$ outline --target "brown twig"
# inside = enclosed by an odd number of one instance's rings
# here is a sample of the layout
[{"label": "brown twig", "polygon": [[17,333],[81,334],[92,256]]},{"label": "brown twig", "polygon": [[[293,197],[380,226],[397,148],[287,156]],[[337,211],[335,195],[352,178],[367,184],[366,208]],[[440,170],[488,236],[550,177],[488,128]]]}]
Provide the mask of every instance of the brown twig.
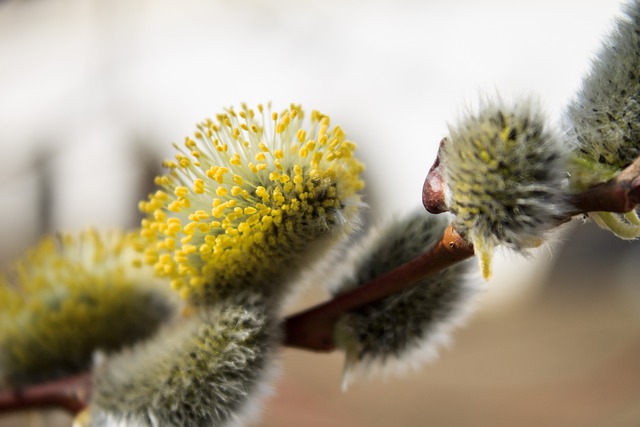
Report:
[{"label": "brown twig", "polygon": [[[315,351],[330,351],[334,349],[333,336],[333,327],[341,315],[410,287],[421,279],[472,256],[473,248],[450,226],[445,232],[443,238],[424,254],[388,273],[370,282],[338,296],[331,300],[285,319],[285,345]],[[593,187],[582,193],[574,195],[570,202],[573,208],[566,216],[558,219],[558,224],[564,223],[576,215],[594,211],[627,212],[633,209],[640,201],[640,157],[610,181]],[[438,156],[426,179],[423,194],[423,201],[427,210],[436,213],[445,212],[447,208],[444,202],[444,184]]]},{"label": "brown twig", "polygon": [[88,398],[88,394],[91,386],[90,381],[90,376],[87,372],[79,375],[72,376],[49,382],[30,386],[20,389],[9,390],[0,392],[0,414],[9,412],[50,407],[62,409],[72,414],[76,414],[85,408]]},{"label": "brown twig", "polygon": [[573,197],[572,204],[576,210],[570,214],[575,215],[590,212],[604,211],[622,213],[631,211],[640,201],[640,156],[635,161],[614,178],[608,182],[594,186],[581,193],[577,194]]},{"label": "brown twig", "polygon": [[384,275],[377,278],[367,284],[337,296],[331,300],[303,312],[287,318],[284,324],[285,332],[284,345],[316,351],[330,351],[334,350],[333,335],[333,326],[340,316],[347,312],[379,300],[408,288],[421,279],[442,269],[473,256],[473,247],[454,230],[450,225],[445,231],[444,236],[432,248],[421,255]]}]

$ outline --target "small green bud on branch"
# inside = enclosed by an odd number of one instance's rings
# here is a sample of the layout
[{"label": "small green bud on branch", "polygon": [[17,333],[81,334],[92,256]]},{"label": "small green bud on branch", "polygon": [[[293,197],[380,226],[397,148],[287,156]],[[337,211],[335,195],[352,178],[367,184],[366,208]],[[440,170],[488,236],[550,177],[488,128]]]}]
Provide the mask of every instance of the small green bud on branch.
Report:
[{"label": "small green bud on branch", "polygon": [[601,211],[605,212],[626,213],[632,211],[640,202],[640,156],[633,161],[633,162],[614,178],[607,182],[595,185],[582,192],[576,194],[572,196],[571,204],[575,210],[570,214],[574,215],[582,213]]}]

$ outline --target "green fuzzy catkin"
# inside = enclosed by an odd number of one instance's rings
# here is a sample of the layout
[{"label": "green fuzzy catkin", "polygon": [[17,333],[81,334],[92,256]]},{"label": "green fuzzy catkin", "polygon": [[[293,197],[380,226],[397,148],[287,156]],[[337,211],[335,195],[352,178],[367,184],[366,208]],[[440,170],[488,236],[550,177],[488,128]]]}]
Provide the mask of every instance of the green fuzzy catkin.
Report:
[{"label": "green fuzzy catkin", "polygon": [[[345,371],[343,386],[347,384],[350,374],[360,368],[374,367],[383,368],[416,363],[420,357],[434,358],[440,345],[447,343],[449,331],[464,320],[472,302],[480,288],[463,279],[468,263],[459,263],[420,281],[416,286],[347,314],[340,319],[335,329],[336,345],[346,353]],[[419,210],[399,220],[391,222],[381,229],[373,229],[359,247],[353,249],[352,255],[343,262],[344,272],[333,292],[338,294],[370,281],[386,273],[421,254],[440,238],[447,224],[446,219]]]},{"label": "green fuzzy catkin", "polygon": [[609,180],[640,156],[640,1],[634,0],[626,5],[624,16],[617,20],[615,29],[605,40],[591,67],[590,71],[583,81],[581,89],[569,105],[566,113],[573,152],[573,160],[570,165],[571,183],[578,190]]},{"label": "green fuzzy catkin", "polygon": [[501,101],[485,103],[477,114],[468,116],[450,128],[450,137],[443,145],[442,160],[447,188],[447,201],[450,211],[455,215],[454,226],[472,242],[479,257],[484,277],[489,279],[491,259],[495,247],[502,244],[518,251],[541,244],[542,235],[556,224],[554,220],[563,212],[565,205],[565,191],[566,151],[559,137],[555,135],[536,105],[530,99],[508,107]]},{"label": "green fuzzy catkin", "polygon": [[[577,191],[610,180],[631,163],[640,155],[640,1],[634,0],[626,5],[624,16],[617,20],[615,28],[604,42],[599,53],[593,62],[590,72],[583,81],[582,88],[568,106],[566,115],[569,138],[572,144],[572,160],[569,166],[572,187]],[[597,224],[624,239],[632,239],[640,237],[640,226],[633,223],[638,221],[636,212],[631,212],[624,215],[601,212],[593,212],[589,214]]]},{"label": "green fuzzy catkin", "polygon": [[151,272],[133,271],[131,255],[134,236],[115,232],[99,234],[92,230],[75,235],[47,236],[0,277],[0,386],[23,386],[60,377],[87,369],[96,350],[111,352],[150,336],[175,311],[176,303],[162,285],[157,284]]},{"label": "green fuzzy catkin", "polygon": [[198,427],[227,425],[242,420],[242,415],[255,400],[257,395],[264,394],[264,382],[279,342],[279,333],[274,315],[265,307],[261,298],[237,295],[216,305],[200,309],[190,318],[170,329],[165,330],[153,340],[111,359],[96,375],[90,417],[92,427],[121,425],[177,427],[186,426]]}]

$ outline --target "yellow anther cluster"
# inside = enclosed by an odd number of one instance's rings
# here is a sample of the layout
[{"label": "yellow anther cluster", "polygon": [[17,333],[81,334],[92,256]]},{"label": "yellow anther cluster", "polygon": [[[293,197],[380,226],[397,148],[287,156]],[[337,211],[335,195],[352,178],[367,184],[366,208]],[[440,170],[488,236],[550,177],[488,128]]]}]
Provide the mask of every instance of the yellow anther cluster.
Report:
[{"label": "yellow anther cluster", "polygon": [[355,215],[360,199],[358,192],[364,185],[359,176],[364,166],[354,158],[355,144],[346,140],[341,127],[331,127],[329,117],[316,111],[312,112],[310,120],[305,121],[303,109],[295,105],[279,113],[259,105],[256,111],[243,105],[239,113],[232,109],[200,124],[193,138],[186,138],[183,147],[174,144],[178,151],[174,161],[167,161],[163,164],[170,169],[169,174],[155,179],[161,189],[140,204],[140,208],[147,216],[142,222],[142,236],[147,240],[144,255],[145,262],[153,266],[158,274],[170,277],[174,288],[195,303],[207,303],[200,300],[216,293],[217,288],[233,286],[268,286],[273,279],[305,250],[310,242],[329,234],[344,230]]},{"label": "yellow anther cluster", "polygon": [[168,295],[160,287],[149,286],[153,279],[151,272],[132,268],[132,262],[139,239],[138,233],[126,235],[118,232],[103,235],[93,231],[85,231],[77,236],[63,235],[46,237],[0,278],[0,372],[0,383],[5,381],[16,385],[45,379],[49,376],[86,368],[90,362],[92,353],[97,349],[113,350],[151,334],[170,311]]}]

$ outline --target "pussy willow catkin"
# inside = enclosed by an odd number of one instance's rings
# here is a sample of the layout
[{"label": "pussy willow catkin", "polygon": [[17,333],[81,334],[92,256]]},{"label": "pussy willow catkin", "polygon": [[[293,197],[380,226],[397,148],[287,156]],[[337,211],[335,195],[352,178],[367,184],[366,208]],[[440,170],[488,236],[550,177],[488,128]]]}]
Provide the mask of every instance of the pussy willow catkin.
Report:
[{"label": "pussy willow catkin", "polygon": [[[348,383],[351,372],[368,368],[387,369],[415,364],[425,357],[434,359],[440,346],[448,341],[449,331],[464,320],[480,288],[465,279],[466,262],[448,268],[422,280],[414,287],[344,315],[337,324],[335,332],[336,345],[345,352],[344,387]],[[360,244],[346,257],[341,265],[335,268],[342,272],[335,284],[334,293],[340,293],[366,283],[396,268],[421,254],[439,240],[447,224],[446,218],[425,213],[422,209],[411,214],[389,222],[381,227],[373,228]]]},{"label": "pussy willow catkin", "polygon": [[[616,25],[611,34],[605,39],[600,51],[593,62],[589,73],[583,81],[582,87],[567,108],[566,121],[569,139],[572,145],[572,156],[569,169],[572,187],[578,191],[609,180],[630,164],[640,155],[640,68],[640,1],[631,1],[626,5],[624,15],[616,21]],[[640,237],[640,219],[634,210],[624,215],[602,212],[589,213],[595,222],[622,238],[631,239]]]},{"label": "pussy willow catkin", "polygon": [[316,111],[311,112],[309,121],[300,107],[294,105],[278,114],[260,105],[255,111],[245,106],[238,111],[232,109],[200,124],[193,138],[187,138],[173,161],[164,162],[171,172],[155,181],[162,188],[139,205],[147,216],[142,223],[142,233],[146,240],[145,259],[159,274],[170,278],[174,287],[193,304],[202,305],[214,301],[220,294],[232,293],[253,287],[261,288],[261,292],[281,293],[288,274],[313,259],[316,251],[357,225],[357,213],[363,181],[358,177],[364,166],[354,158],[355,144],[347,140],[341,127],[331,125],[329,117]]},{"label": "pussy willow catkin", "polygon": [[103,233],[90,230],[75,235],[68,234],[45,237],[0,277],[0,381],[13,386],[25,385],[54,378],[87,369],[96,350],[111,352],[150,336],[173,313],[176,304],[166,290],[166,285],[157,282],[150,269],[134,270],[132,266],[135,236],[114,231]]},{"label": "pussy willow catkin", "polygon": [[455,215],[454,224],[457,230],[465,235],[473,244],[479,258],[483,275],[487,278],[491,276],[491,259],[495,248],[500,244],[519,251],[538,245],[546,232],[555,225],[554,220],[565,210],[566,149],[535,103],[529,100],[511,105],[498,101],[485,101],[477,113],[470,113],[457,123],[450,127],[450,135],[443,145],[441,156],[447,188],[447,203],[450,211]]}]

